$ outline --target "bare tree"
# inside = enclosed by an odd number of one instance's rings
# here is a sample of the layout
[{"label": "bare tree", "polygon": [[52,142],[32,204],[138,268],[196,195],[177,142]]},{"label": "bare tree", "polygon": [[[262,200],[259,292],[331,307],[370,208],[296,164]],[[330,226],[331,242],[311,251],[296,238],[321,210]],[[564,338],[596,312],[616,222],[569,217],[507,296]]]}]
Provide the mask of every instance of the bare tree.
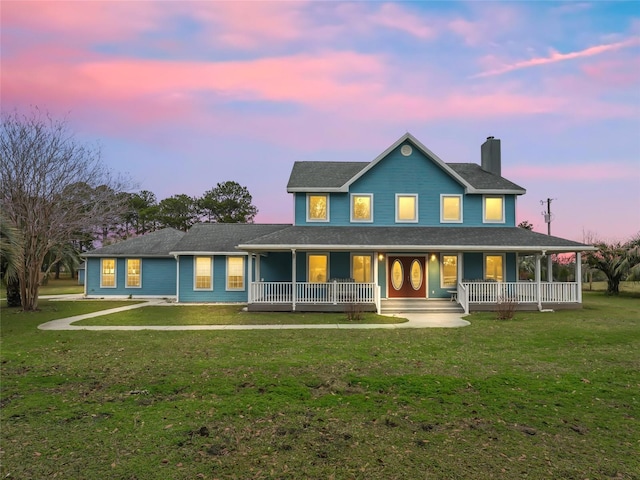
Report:
[{"label": "bare tree", "polygon": [[0,132],[0,206],[6,218],[22,235],[22,256],[18,271],[22,308],[28,311],[37,309],[39,284],[42,274],[46,275],[58,259],[54,258],[43,271],[43,263],[48,253],[72,241],[76,232],[86,232],[114,222],[123,210],[116,193],[126,190],[129,185],[123,179],[114,177],[102,163],[99,149],[79,143],[70,131],[65,120],[56,120],[34,108],[28,116],[17,113],[3,114]]}]

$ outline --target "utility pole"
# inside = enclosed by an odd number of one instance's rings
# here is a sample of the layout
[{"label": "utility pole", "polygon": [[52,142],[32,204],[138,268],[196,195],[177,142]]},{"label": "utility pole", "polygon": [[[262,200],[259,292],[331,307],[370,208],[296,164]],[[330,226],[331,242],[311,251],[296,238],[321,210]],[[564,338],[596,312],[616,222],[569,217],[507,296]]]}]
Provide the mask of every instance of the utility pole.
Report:
[{"label": "utility pole", "polygon": [[[556,199],[547,198],[546,203],[547,207],[546,211],[543,211],[542,214],[544,217],[545,223],[547,223],[548,229],[548,234],[550,237],[551,233],[551,222],[553,218],[551,211],[551,201]],[[541,199],[540,204],[544,206],[545,202],[545,201]]]}]

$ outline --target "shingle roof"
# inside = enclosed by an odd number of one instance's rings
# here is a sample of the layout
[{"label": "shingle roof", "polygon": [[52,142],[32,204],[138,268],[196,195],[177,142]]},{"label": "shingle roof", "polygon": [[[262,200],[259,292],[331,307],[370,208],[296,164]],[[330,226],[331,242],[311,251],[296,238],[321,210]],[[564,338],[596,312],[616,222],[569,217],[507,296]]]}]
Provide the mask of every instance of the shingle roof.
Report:
[{"label": "shingle roof", "polygon": [[303,188],[307,189],[320,188],[337,188],[342,186],[370,163],[368,162],[347,162],[325,161],[304,161],[300,162],[295,162],[287,185],[287,189],[292,189]]},{"label": "shingle roof", "polygon": [[516,227],[364,227],[337,227],[293,226],[256,238],[240,243],[240,248],[248,250],[283,250],[292,248],[335,249],[353,250],[362,249],[375,249],[412,250],[418,249],[448,250],[457,251],[461,249],[471,250],[538,251],[544,250],[555,251],[580,251],[592,248],[587,245],[557,237],[549,236]]},{"label": "shingle roof", "polygon": [[278,231],[291,226],[290,224],[234,224],[212,223],[203,223],[201,224],[195,224],[173,248],[171,253],[202,252],[235,252],[237,245],[258,237]]},{"label": "shingle roof", "polygon": [[472,163],[448,163],[446,164],[471,185],[478,190],[495,190],[520,191],[523,195],[526,191],[524,188],[500,176],[495,175],[484,170],[480,165]]},{"label": "shingle roof", "polygon": [[105,246],[87,253],[83,256],[144,256],[148,257],[165,256],[170,256],[169,253],[178,242],[186,233],[172,228],[166,228],[155,232],[151,232],[141,236],[128,239],[115,244]]}]

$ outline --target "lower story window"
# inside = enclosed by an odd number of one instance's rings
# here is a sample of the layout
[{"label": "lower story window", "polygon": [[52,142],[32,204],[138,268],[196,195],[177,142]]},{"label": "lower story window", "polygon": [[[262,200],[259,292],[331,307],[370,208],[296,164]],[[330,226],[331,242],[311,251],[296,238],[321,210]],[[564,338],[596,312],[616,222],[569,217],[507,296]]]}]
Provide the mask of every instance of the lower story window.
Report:
[{"label": "lower story window", "polygon": [[321,283],[327,281],[328,273],[328,258],[326,254],[313,254],[308,256],[308,282],[312,283],[316,282]]},{"label": "lower story window", "polygon": [[501,282],[504,280],[504,257],[501,255],[485,255],[485,280],[491,280]]},{"label": "lower story window", "polygon": [[127,259],[127,276],[126,287],[141,287],[141,259]]},{"label": "lower story window", "polygon": [[371,269],[372,259],[371,255],[353,255],[352,260],[352,276],[355,282],[367,283],[372,282],[372,278]]},{"label": "lower story window", "polygon": [[227,257],[227,290],[240,290],[244,289],[244,257]]},{"label": "lower story window", "polygon": [[101,287],[112,288],[116,286],[116,259],[103,258],[101,262]]},{"label": "lower story window", "polygon": [[457,255],[442,255],[442,287],[457,287]]},{"label": "lower story window", "polygon": [[195,275],[194,288],[197,290],[212,290],[212,257],[195,257],[194,260]]}]

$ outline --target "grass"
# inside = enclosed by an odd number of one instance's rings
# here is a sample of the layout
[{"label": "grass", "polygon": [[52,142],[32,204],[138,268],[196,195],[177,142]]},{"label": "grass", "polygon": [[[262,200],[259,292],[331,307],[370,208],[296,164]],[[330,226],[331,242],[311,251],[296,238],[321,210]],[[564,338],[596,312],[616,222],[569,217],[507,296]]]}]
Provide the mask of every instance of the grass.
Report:
[{"label": "grass", "polygon": [[166,479],[268,479],[333,478],[337,479],[484,478],[639,479],[640,295],[628,294],[613,298],[599,293],[585,293],[585,309],[552,313],[519,312],[513,320],[498,322],[490,312],[470,316],[471,326],[459,329],[392,330],[313,330],[166,332],[43,332],[35,327],[42,322],[115,305],[96,302],[42,302],[42,311],[28,314],[1,310],[2,365],[0,472],[1,478]]},{"label": "grass", "polygon": [[74,325],[132,325],[139,326],[162,325],[258,325],[273,324],[277,325],[294,324],[332,324],[345,323],[364,324],[369,323],[378,324],[406,322],[406,319],[384,316],[373,313],[362,313],[360,320],[349,321],[345,312],[327,313],[306,312],[302,313],[250,312],[242,312],[243,305],[193,305],[189,306],[170,304],[160,306],[150,306],[135,310],[75,322]]},{"label": "grass", "polygon": [[50,295],[73,294],[77,294],[84,293],[84,285],[78,285],[78,279],[62,278],[58,280],[50,278],[45,285],[40,286],[39,291],[39,295]]}]

